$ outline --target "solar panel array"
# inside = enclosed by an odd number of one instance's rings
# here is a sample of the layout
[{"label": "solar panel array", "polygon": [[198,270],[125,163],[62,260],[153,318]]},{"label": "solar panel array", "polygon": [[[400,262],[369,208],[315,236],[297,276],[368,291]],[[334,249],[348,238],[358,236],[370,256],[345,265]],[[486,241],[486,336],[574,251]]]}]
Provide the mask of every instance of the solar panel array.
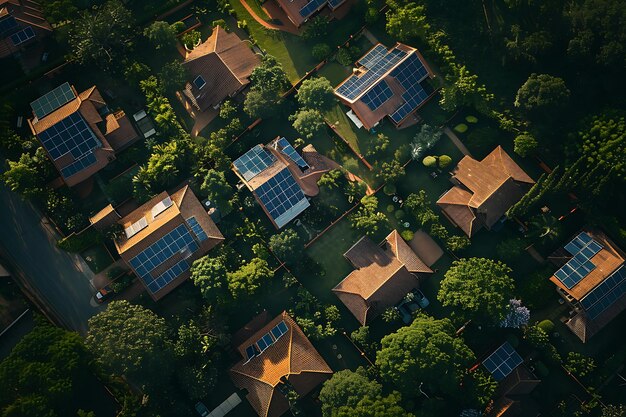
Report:
[{"label": "solar panel array", "polygon": [[257,145],[251,149],[239,158],[233,162],[233,164],[239,173],[243,176],[246,181],[250,180],[272,164],[276,160],[275,156],[266,150],[261,145]]},{"label": "solar panel array", "polygon": [[369,69],[373,66],[383,57],[387,54],[387,49],[383,44],[378,44],[369,51],[360,59],[357,63]]},{"label": "solar panel array", "polygon": [[328,2],[331,8],[334,9],[336,8],[344,2],[346,0],[329,0]]},{"label": "solar panel array", "polygon": [[189,269],[189,264],[187,260],[182,260],[167,270],[148,285],[149,288],[152,293],[155,293],[171,282],[179,276],[185,271]]},{"label": "solar panel array", "polygon": [[400,122],[409,114],[419,107],[427,99],[429,95],[420,84],[424,79],[428,77],[428,71],[425,66],[416,53],[414,53],[398,66],[391,74],[402,86],[405,90],[402,96],[405,103],[391,115],[392,120],[396,123]]},{"label": "solar panel array", "polygon": [[303,18],[307,18],[310,16],[328,2],[326,1],[328,0],[310,0],[305,6],[300,9],[300,14]]},{"label": "solar panel array", "polygon": [[187,223],[190,227],[193,233],[195,234],[199,241],[203,241],[208,239],[208,237],[206,233],[198,222],[195,216],[193,216],[187,219],[186,218]]},{"label": "solar panel array", "polygon": [[381,81],[371,89],[363,96],[361,100],[373,111],[379,108],[379,107],[393,96],[393,93],[389,86],[385,80],[381,80]]},{"label": "solar panel array", "polygon": [[510,374],[513,370],[523,363],[521,356],[517,353],[509,343],[507,341],[482,362],[485,367],[492,375],[496,381],[500,381]]},{"label": "solar panel array", "polygon": [[370,66],[367,72],[359,76],[353,75],[337,88],[336,93],[344,97],[349,100],[355,99],[376,83],[401,60],[407,56],[406,52],[395,48],[383,55],[370,57],[367,61]]},{"label": "solar panel array", "polygon": [[153,293],[167,284],[164,277],[158,284],[153,284],[156,280],[151,276],[150,272],[177,253],[187,251],[192,253],[198,251],[198,245],[191,233],[184,224],[181,224],[134,257],[129,262],[148,287]]},{"label": "solar panel array", "polygon": [[1,19],[0,20],[0,35],[3,35],[12,31],[18,28],[18,24],[14,17],[9,15]]},{"label": "solar panel array", "polygon": [[32,27],[28,26],[23,29],[11,35],[11,40],[14,46],[18,46],[27,41],[34,38],[35,37],[35,33]]},{"label": "solar panel array", "polygon": [[91,151],[81,157],[70,164],[61,169],[61,173],[64,178],[68,178],[85,169],[95,164],[97,161],[95,154]]},{"label": "solar panel array", "polygon": [[246,350],[247,361],[251,360],[254,357],[259,355],[278,340],[281,337],[288,332],[288,327],[284,321],[281,321],[269,331],[253,344],[247,347]]},{"label": "solar panel array", "polygon": [[591,272],[596,267],[590,259],[602,249],[602,246],[585,233],[581,233],[564,248],[574,256],[560,269],[554,274],[568,289],[572,288]]},{"label": "solar panel array", "polygon": [[626,293],[626,266],[622,265],[607,278],[584,297],[580,302],[587,314],[592,320],[596,318],[612,305]]},{"label": "solar panel array", "polygon": [[[269,213],[272,218],[276,221],[294,207],[301,205],[305,202],[307,203],[304,208],[308,207],[308,202],[302,190],[295,180],[287,167],[286,167],[269,179],[255,190],[255,192]],[[289,221],[303,210],[292,213],[289,219],[285,220],[283,224]]]},{"label": "solar panel array", "polygon": [[63,105],[76,98],[76,97],[69,83],[64,83],[31,103],[31,107],[35,115],[39,119],[41,119]]},{"label": "solar panel array", "polygon": [[281,151],[297,164],[300,168],[305,169],[309,167],[305,160],[301,157],[293,147],[287,140],[287,139],[283,137],[276,141]]}]

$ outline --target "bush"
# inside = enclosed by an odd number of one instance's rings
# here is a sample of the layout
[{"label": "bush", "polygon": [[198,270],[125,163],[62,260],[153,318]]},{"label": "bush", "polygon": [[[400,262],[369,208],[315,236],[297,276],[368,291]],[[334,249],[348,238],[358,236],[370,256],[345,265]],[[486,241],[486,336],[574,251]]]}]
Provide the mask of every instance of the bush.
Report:
[{"label": "bush", "polygon": [[102,243],[102,235],[96,230],[91,228],[79,234],[73,234],[61,239],[57,242],[57,246],[61,249],[67,251],[67,252],[78,253],[90,248],[98,244]]},{"label": "bush", "polygon": [[542,329],[546,334],[551,335],[554,330],[555,326],[553,322],[551,320],[547,319],[542,321],[538,324],[538,327]]},{"label": "bush", "polygon": [[397,210],[394,215],[396,219],[400,220],[404,218],[406,214],[405,213],[403,210]]},{"label": "bush", "polygon": [[336,60],[342,65],[347,66],[352,66],[355,59],[355,52],[357,56],[359,53],[358,48],[353,47],[349,49],[349,48],[344,47],[340,48],[336,56]]},{"label": "bush", "polygon": [[115,293],[119,293],[130,286],[131,285],[133,280],[132,275],[128,274],[125,274],[111,284],[111,288]]},{"label": "bush", "polygon": [[389,213],[393,213],[395,209],[395,206],[393,204],[389,204],[388,206],[387,204],[386,211]]},{"label": "bush", "polygon": [[433,156],[427,156],[422,160],[423,165],[429,168],[433,168],[436,166],[437,162],[437,158]]},{"label": "bush", "polygon": [[478,118],[472,115],[469,115],[465,117],[466,122],[473,124],[476,124],[478,122]]},{"label": "bush", "polygon": [[395,184],[389,183],[383,187],[383,191],[385,194],[390,196],[395,194],[397,190]]},{"label": "bush", "polygon": [[312,56],[317,60],[321,61],[329,57],[332,51],[329,45],[325,43],[317,43],[312,49]]},{"label": "bush", "polygon": [[410,230],[405,230],[400,233],[400,234],[403,239],[408,242],[412,240],[414,236],[414,232]]},{"label": "bush", "polygon": [[468,130],[468,126],[466,124],[462,123],[454,127],[454,130],[459,133],[464,133]]},{"label": "bush", "polygon": [[193,31],[188,32],[183,35],[182,34],[181,40],[185,46],[189,49],[192,50],[201,39],[201,34],[200,32],[196,30],[191,30]]},{"label": "bush", "polygon": [[527,133],[519,135],[514,139],[514,152],[523,157],[525,157],[535,152],[538,146],[537,140],[531,135]]},{"label": "bush", "polygon": [[446,155],[441,155],[438,159],[438,163],[440,168],[444,168],[450,165],[452,161],[452,159],[450,156]]}]

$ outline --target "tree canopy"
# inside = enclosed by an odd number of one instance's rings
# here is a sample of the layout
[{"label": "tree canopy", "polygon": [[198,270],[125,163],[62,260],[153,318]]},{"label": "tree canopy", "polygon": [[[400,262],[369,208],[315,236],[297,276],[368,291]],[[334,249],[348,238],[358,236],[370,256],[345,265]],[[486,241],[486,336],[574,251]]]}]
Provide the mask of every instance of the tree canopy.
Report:
[{"label": "tree canopy", "polygon": [[168,23],[163,21],[155,21],[144,29],[144,35],[154,46],[156,50],[174,47],[176,43],[176,28]]},{"label": "tree canopy", "polygon": [[563,79],[546,74],[539,74],[533,73],[519,89],[516,96],[514,104],[517,107],[528,111],[559,107],[569,100],[570,92]]},{"label": "tree canopy", "polygon": [[230,298],[227,277],[227,270],[225,264],[225,260],[223,256],[211,256],[207,255],[193,262],[191,269],[191,280],[200,290],[203,297],[208,301],[217,305],[222,305],[227,304]]},{"label": "tree canopy", "polygon": [[207,170],[200,188],[202,192],[206,194],[209,200],[219,209],[225,214],[229,213],[232,209],[233,188],[230,185],[226,180],[224,172],[213,169]]},{"label": "tree canopy", "polygon": [[328,79],[324,77],[315,77],[303,81],[297,93],[296,97],[301,108],[316,109],[323,112],[329,109],[334,105],[336,101],[333,87]]},{"label": "tree canopy", "polygon": [[235,300],[239,300],[244,299],[256,293],[263,283],[273,277],[274,273],[269,267],[267,261],[259,258],[253,258],[251,261],[243,265],[238,270],[227,273],[228,286],[232,296]]},{"label": "tree canopy", "polygon": [[293,128],[304,137],[311,140],[315,135],[317,133],[321,131],[325,125],[324,118],[320,111],[316,109],[302,109],[290,117],[293,122]]},{"label": "tree canopy", "polygon": [[278,258],[286,262],[292,262],[298,260],[301,255],[303,244],[303,240],[294,229],[289,228],[282,231],[281,233],[271,236],[268,243],[270,248]]},{"label": "tree canopy", "polygon": [[514,296],[514,280],[509,276],[511,269],[502,262],[483,258],[467,258],[452,262],[452,267],[446,272],[438,294],[438,299],[443,305],[455,308],[454,313],[464,320],[470,319],[487,324],[494,324],[499,323],[505,318],[508,311],[509,301]]}]

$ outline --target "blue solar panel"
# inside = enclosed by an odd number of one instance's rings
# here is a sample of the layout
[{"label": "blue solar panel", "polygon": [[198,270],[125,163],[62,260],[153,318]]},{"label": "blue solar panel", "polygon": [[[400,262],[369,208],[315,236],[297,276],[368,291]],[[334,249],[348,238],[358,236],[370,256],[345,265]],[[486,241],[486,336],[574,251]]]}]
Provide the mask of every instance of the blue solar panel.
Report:
[{"label": "blue solar panel", "polygon": [[574,256],[561,268],[554,274],[569,290],[576,285],[596,267],[590,259],[598,253],[602,249],[602,245],[595,241],[587,234],[583,232],[566,245],[565,249]]},{"label": "blue solar panel", "polygon": [[336,8],[344,2],[346,0],[329,0],[328,2],[331,8],[334,9]]},{"label": "blue solar panel", "polygon": [[509,343],[507,341],[502,345],[487,358],[482,362],[485,367],[492,375],[496,381],[500,381],[510,374],[513,370],[523,363],[521,356],[517,353]]},{"label": "blue solar panel", "polygon": [[284,321],[282,321],[274,327],[271,331],[272,335],[273,335],[275,340],[278,340],[282,335],[286,334],[288,329]]},{"label": "blue solar panel", "polygon": [[53,125],[39,134],[38,137],[53,160],[58,159],[69,152],[75,160],[103,145],[102,144],[80,114],[76,112]]},{"label": "blue solar panel", "polygon": [[254,191],[279,228],[291,220],[306,208],[309,204],[302,190],[295,180],[287,167],[285,168],[269,179]]},{"label": "blue solar panel", "polygon": [[383,57],[387,54],[387,49],[383,44],[378,44],[369,51],[361,58],[359,59],[358,64],[365,67],[369,69],[373,66]]},{"label": "blue solar panel", "polygon": [[72,176],[90,166],[96,164],[97,160],[93,152],[89,152],[75,161],[61,169],[61,173],[64,178],[68,178]]},{"label": "blue solar panel", "polygon": [[35,33],[32,27],[28,26],[23,29],[18,32],[17,32],[10,37],[12,42],[14,46],[18,46],[27,41],[34,38],[35,37]]},{"label": "blue solar panel", "polygon": [[1,19],[0,20],[0,35],[4,36],[5,34],[10,32],[18,28],[18,24],[14,17],[9,15]]},{"label": "blue solar panel", "polygon": [[277,143],[281,151],[297,164],[300,168],[305,169],[310,166],[304,160],[296,151],[288,141],[283,137],[278,140]]},{"label": "blue solar panel", "polygon": [[63,105],[76,98],[75,94],[70,85],[66,82],[47,93],[43,96],[33,101],[31,105],[33,112],[38,119],[41,119]]},{"label": "blue solar panel", "polygon": [[327,0],[310,0],[305,6],[300,9],[300,15],[305,19],[312,15],[315,12],[322,7],[327,3]]},{"label": "blue solar panel", "polygon": [[406,117],[420,106],[427,100],[429,95],[425,90],[420,83],[428,76],[428,71],[425,66],[416,53],[414,53],[399,65],[391,74],[402,86],[406,90],[402,95],[404,102],[390,117],[395,123],[399,123]]},{"label": "blue solar panel", "polygon": [[585,310],[587,314],[592,320],[596,318],[619,299],[626,293],[626,266],[622,265],[607,278],[590,292],[580,301],[581,305]]},{"label": "blue solar panel", "polygon": [[202,228],[195,217],[194,215],[186,220],[191,229],[198,239],[199,241],[203,241],[207,239],[208,239],[208,237],[206,233]]},{"label": "blue solar panel", "polygon": [[258,349],[255,345],[251,345],[247,347],[246,350],[247,361],[251,360],[252,358],[256,356],[260,353]]},{"label": "blue solar panel", "polygon": [[381,80],[380,82],[371,89],[363,96],[361,100],[373,111],[380,107],[384,103],[392,97],[393,93],[385,80]]},{"label": "blue solar panel", "polygon": [[[136,272],[144,281],[148,287],[153,293],[159,290],[177,276],[189,268],[188,262],[184,260],[179,262],[173,267],[155,279],[151,274],[153,270],[176,254],[188,251],[192,254],[198,250],[198,245],[194,238],[184,223],[165,235],[150,246],[128,261]],[[171,270],[171,273],[165,274]]]},{"label": "blue solar panel", "polygon": [[372,56],[366,60],[369,66],[367,71],[360,75],[353,75],[350,77],[336,89],[336,93],[344,97],[349,100],[354,100],[375,84],[388,72],[404,58],[406,57],[406,52],[396,48],[389,50],[386,54],[379,56]]},{"label": "blue solar panel", "polygon": [[270,152],[266,150],[260,145],[257,145],[251,149],[239,158],[233,162],[233,165],[246,181],[249,181],[265,169],[274,163],[276,159]]}]

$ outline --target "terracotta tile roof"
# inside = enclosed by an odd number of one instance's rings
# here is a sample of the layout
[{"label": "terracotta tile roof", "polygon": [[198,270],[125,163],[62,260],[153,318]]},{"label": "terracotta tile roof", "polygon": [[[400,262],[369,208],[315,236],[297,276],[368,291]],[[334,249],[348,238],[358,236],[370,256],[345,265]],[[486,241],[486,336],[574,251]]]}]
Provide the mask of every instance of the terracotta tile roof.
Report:
[{"label": "terracotta tile roof", "polygon": [[117,211],[113,208],[112,204],[109,204],[94,215],[90,217],[90,223],[100,230],[105,228],[117,222],[121,218]]},{"label": "terracotta tile roof", "polygon": [[[166,192],[161,193],[118,221],[119,224],[126,228],[143,218],[147,221],[147,226],[133,235],[129,238],[125,236],[119,240],[115,242],[116,248],[123,260],[131,267],[130,260],[181,224],[186,224],[186,218],[194,216],[208,238],[200,243],[197,252],[193,253],[189,261],[195,260],[223,241],[224,237],[192,191],[187,185],[170,195]],[[178,280],[169,284],[155,294],[149,291],[152,298],[158,300],[175,288],[179,284],[189,277],[187,270]],[[174,254],[160,269],[155,268],[150,274],[155,277],[178,261],[183,259],[183,254]],[[172,199],[172,205],[153,218],[152,213],[153,207],[168,196]]]},{"label": "terracotta tile roof", "polygon": [[319,7],[316,9],[312,9],[308,15],[304,16],[299,11],[308,4],[312,0],[277,0],[277,2],[280,7],[286,14],[289,19],[295,26],[299,27],[309,19],[316,12],[327,6],[332,10],[336,9],[340,6],[345,3],[346,0],[342,0],[339,4],[332,5],[327,1],[323,1],[319,2]]},{"label": "terracotta tile roof", "polygon": [[[183,64],[191,76],[190,80],[186,85],[183,93],[193,106],[202,111],[218,105],[226,98],[235,94],[249,83],[249,78],[254,68],[260,64],[260,59],[250,48],[248,44],[244,42],[234,33],[229,33],[219,26],[217,26],[210,37],[203,43],[188,53]],[[198,76],[202,77],[206,83],[200,90],[192,83]]]},{"label": "terracotta tile roof", "polygon": [[428,273],[432,272],[399,236],[394,230],[386,239],[384,249],[374,243],[367,237],[363,237],[343,255],[352,263],[355,269],[333,289],[334,294],[344,303],[362,325],[379,315],[387,308],[396,304],[409,292],[419,286],[418,278],[410,272]]},{"label": "terracotta tile roof", "polygon": [[465,232],[470,237],[484,226],[490,228],[504,215],[506,211],[523,196],[534,182],[510,157],[499,145],[486,157],[482,161],[478,161],[469,156],[465,156],[455,168],[452,180],[458,183],[440,198],[437,203],[448,218]]},{"label": "terracotta tile roof", "polygon": [[[247,399],[259,416],[264,417],[268,416],[278,417],[288,410],[289,406],[288,402],[278,388],[281,382],[288,381],[300,396],[305,396],[316,386],[331,375],[332,371],[310,342],[296,323],[287,313],[283,312],[240,345],[238,349],[244,358],[230,369],[230,376],[237,388],[248,390]],[[287,325],[288,331],[260,354],[248,360],[245,351],[248,346],[252,345],[281,321]]]},{"label": "terracotta tile roof", "polygon": [[[18,27],[8,33],[5,38],[0,38],[0,58],[6,57],[21,50],[23,46],[27,45],[52,33],[52,28],[49,23],[45,20],[41,7],[38,3],[28,0],[0,0],[0,18],[5,16],[10,15],[17,21]],[[29,26],[32,28],[36,37],[16,47],[9,37],[14,33]]]},{"label": "terracotta tile roof", "polygon": [[105,130],[104,134],[111,147],[116,151],[124,149],[137,140],[139,136],[127,115],[126,115],[124,111],[117,111],[119,112],[107,114],[105,118]]}]

